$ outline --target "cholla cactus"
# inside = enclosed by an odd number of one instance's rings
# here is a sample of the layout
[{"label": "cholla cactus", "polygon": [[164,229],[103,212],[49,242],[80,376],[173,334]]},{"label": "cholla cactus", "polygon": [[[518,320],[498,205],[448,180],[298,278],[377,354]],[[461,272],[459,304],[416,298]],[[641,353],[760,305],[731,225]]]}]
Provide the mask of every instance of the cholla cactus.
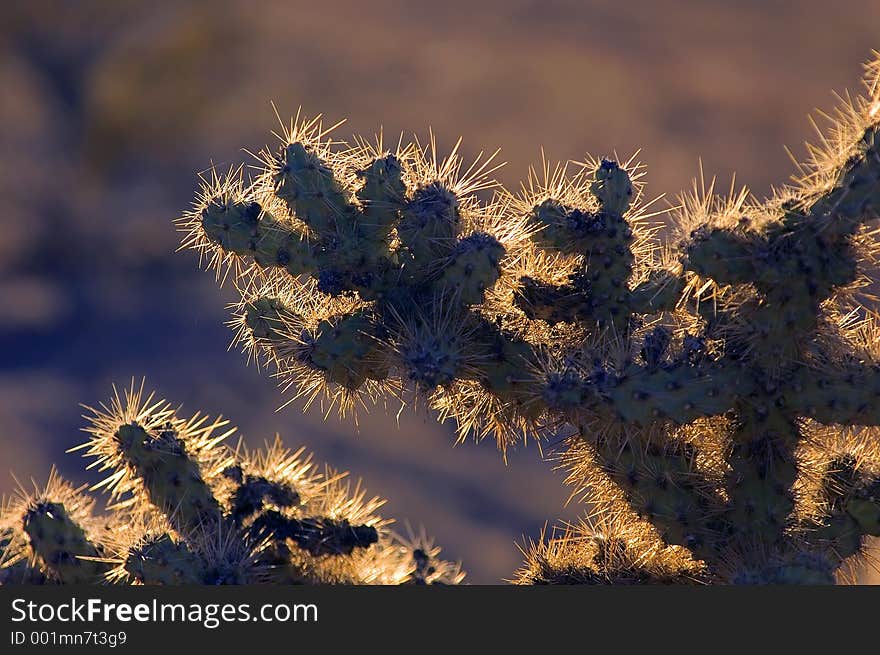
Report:
[{"label": "cholla cactus", "polygon": [[[196,248],[224,280],[231,272],[242,299],[233,312],[238,342],[259,360],[273,364],[285,387],[296,385],[303,396],[328,398],[346,412],[367,398],[412,395],[457,424],[461,435],[494,435],[502,448],[522,437],[569,431],[562,459],[574,488],[596,508],[591,520],[530,551],[520,582],[832,582],[846,559],[862,552],[866,535],[880,535],[880,401],[880,333],[869,288],[877,251],[874,220],[880,215],[880,59],[867,66],[867,96],[844,100],[796,180],[761,202],[744,190],[721,198],[702,180],[670,214],[678,236],[665,245],[657,239],[637,162],[593,159],[535,170],[517,195],[491,183],[492,164],[479,161],[466,170],[456,150],[440,161],[432,142],[387,148],[360,140],[351,145],[329,139],[319,120],[296,120],[283,132],[281,149],[261,153],[261,171],[252,182],[236,171],[207,180],[193,210],[180,220],[185,246]],[[493,188],[491,201],[481,201],[476,192]]]},{"label": "cholla cactus", "polygon": [[45,487],[21,488],[17,496],[4,503],[0,518],[0,583],[257,584],[458,584],[464,576],[458,565],[438,559],[439,549],[423,534],[402,538],[376,513],[383,503],[329,467],[319,472],[309,456],[286,449],[278,438],[262,450],[250,451],[241,444],[235,449],[221,443],[235,431],[226,421],[197,414],[185,420],[167,403],[132,386],[121,398],[117,393],[109,404],[90,410],[89,440],[79,447],[107,477],[93,488],[108,490],[112,502],[104,515],[94,513],[95,499],[64,481],[53,470]]}]

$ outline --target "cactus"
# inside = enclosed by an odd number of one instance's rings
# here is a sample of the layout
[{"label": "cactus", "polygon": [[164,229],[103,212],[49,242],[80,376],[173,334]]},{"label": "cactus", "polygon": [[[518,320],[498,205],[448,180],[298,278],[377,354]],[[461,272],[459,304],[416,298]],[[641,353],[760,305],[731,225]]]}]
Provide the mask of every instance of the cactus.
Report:
[{"label": "cactus", "polygon": [[865,537],[880,535],[880,454],[876,427],[880,422],[880,333],[867,285],[874,281],[875,220],[880,214],[880,56],[866,67],[866,96],[844,99],[794,182],[761,201],[744,190],[719,197],[703,178],[668,213],[675,235],[663,244],[651,200],[646,202],[640,162],[593,158],[535,169],[517,194],[492,181],[494,155],[465,166],[456,146],[447,158],[438,157],[433,139],[390,148],[358,138],[351,144],[331,139],[319,119],[294,119],[284,132],[280,149],[261,152],[261,172],[251,181],[238,169],[206,179],[193,209],[179,220],[183,247],[195,248],[224,281],[231,275],[242,300],[232,309],[236,340],[251,356],[275,366],[285,388],[295,386],[300,396],[330,401],[344,413],[373,398],[413,394],[442,420],[453,419],[461,435],[494,436],[502,450],[523,438],[567,435],[560,459],[576,492],[595,508],[585,521],[530,549],[519,582],[813,583],[839,580],[851,557],[865,552]]},{"label": "cactus", "polygon": [[74,488],[53,470],[45,487],[20,488],[17,496],[4,503],[0,515],[0,584],[260,584],[458,584],[465,576],[458,565],[438,559],[439,549],[423,534],[401,537],[389,529],[390,522],[375,513],[385,501],[368,497],[359,484],[353,485],[331,467],[318,470],[310,457],[286,448],[279,438],[254,452],[240,443],[234,448],[224,443],[235,431],[226,421],[198,414],[183,419],[170,404],[144,392],[143,383],[95,409],[89,408],[89,441],[71,450],[81,450],[106,477],[91,489],[108,491],[110,501],[106,513],[95,513],[95,501],[82,487]]},{"label": "cactus", "polygon": [[[720,197],[703,178],[665,213],[645,196],[642,163],[606,158],[543,165],[514,193],[493,181],[497,153],[465,165],[457,145],[443,158],[434,144],[333,139],[320,120],[296,118],[283,130],[281,148],[262,150],[253,180],[240,168],[207,176],[193,208],[178,220],[183,248],[194,248],[222,283],[231,279],[241,299],[231,307],[235,342],[310,404],[318,399],[351,414],[368,401],[408,398],[455,422],[460,438],[493,436],[502,452],[523,440],[554,437],[573,495],[591,506],[581,523],[563,527],[524,547],[525,562],[513,581],[525,584],[822,584],[841,582],[880,532],[880,328],[870,285],[876,282],[876,221],[880,216],[880,53],[867,68],[865,96],[844,99],[794,181],[760,201],[743,189]],[[232,584],[249,583],[431,584],[460,582],[464,575],[423,535],[399,538],[376,512],[382,503],[276,441],[257,451],[223,443],[235,430],[199,414],[187,418],[135,385],[89,413],[88,441],[79,447],[107,477],[93,488],[109,494],[108,511],[96,513],[92,497],[51,472],[47,484],[4,501],[0,515],[0,583]],[[664,243],[655,216],[667,213],[674,235]]]}]

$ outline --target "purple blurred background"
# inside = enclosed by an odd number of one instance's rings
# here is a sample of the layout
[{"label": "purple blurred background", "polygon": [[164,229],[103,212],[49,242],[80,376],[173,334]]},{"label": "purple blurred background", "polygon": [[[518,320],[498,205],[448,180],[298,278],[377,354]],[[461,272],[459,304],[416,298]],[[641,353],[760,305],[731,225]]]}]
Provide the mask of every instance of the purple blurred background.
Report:
[{"label": "purple blurred background", "polygon": [[362,478],[370,492],[389,498],[384,514],[425,526],[452,559],[462,559],[470,582],[494,583],[510,576],[521,560],[516,543],[539,534],[545,521],[576,517],[583,508],[563,506],[569,492],[533,445],[511,453],[506,465],[491,442],[453,447],[453,430],[423,415],[371,413],[357,433],[351,423],[293,407],[274,412],[286,398],[237,352],[226,352],[232,334],[223,324],[231,293],[217,290],[212,274],[199,271],[193,252],[173,253],[179,240],[171,221],[190,204],[200,169],[248,160],[240,148],[259,149],[277,126],[270,101],[285,115],[324,113],[330,122],[349,117],[338,135],[434,131],[447,149],[462,135],[466,155],[503,146],[501,181],[515,188],[544,148],[552,160],[642,149],[650,195],[675,194],[690,185],[701,157],[705,170],[726,184],[733,172],[760,196],[793,171],[783,147],[809,139],[808,110],[833,105],[831,89],[858,88],[862,62],[880,43],[880,3],[760,0],[683,2],[523,0],[412,2],[115,1],[3,2],[0,14],[0,353],[0,493],[13,489],[11,476],[44,478],[52,461],[75,482],[91,481],[77,456],[63,452],[82,438],[79,402],[95,404],[135,376],[185,408],[229,416],[253,445],[280,432],[289,446],[305,445],[321,459]]}]

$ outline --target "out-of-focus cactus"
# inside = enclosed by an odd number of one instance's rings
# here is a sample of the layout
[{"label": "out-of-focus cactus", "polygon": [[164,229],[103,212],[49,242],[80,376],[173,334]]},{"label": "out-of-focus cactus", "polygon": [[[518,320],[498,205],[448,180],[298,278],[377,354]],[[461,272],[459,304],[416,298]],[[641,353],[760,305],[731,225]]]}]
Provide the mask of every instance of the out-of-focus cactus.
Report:
[{"label": "out-of-focus cactus", "polygon": [[53,471],[46,486],[20,492],[3,505],[0,515],[0,584],[66,583],[201,584],[458,584],[464,576],[458,565],[438,559],[439,549],[423,534],[406,538],[394,533],[376,512],[385,501],[367,497],[365,491],[332,469],[317,470],[310,457],[288,450],[278,438],[261,450],[250,451],[240,443],[235,449],[222,443],[235,431],[226,421],[197,414],[185,420],[169,405],[133,386],[121,398],[117,393],[109,404],[90,410],[89,441],[79,447],[107,477],[92,489],[107,489],[112,500],[104,514],[94,513],[94,500],[81,488],[74,488]]},{"label": "out-of-focus cactus", "polygon": [[[679,237],[662,245],[642,188],[640,164],[602,159],[542,168],[514,195],[492,184],[486,161],[465,169],[456,150],[440,161],[433,146],[332,142],[318,120],[292,122],[279,150],[262,152],[263,171],[251,182],[239,172],[207,180],[194,209],[180,220],[185,246],[196,248],[224,280],[231,271],[242,298],[233,315],[238,341],[311,399],[324,394],[346,411],[364,399],[414,390],[444,419],[454,418],[462,434],[494,435],[502,448],[522,437],[569,431],[568,447],[560,454],[574,484],[601,516],[530,552],[521,581],[831,583],[847,558],[863,552],[865,536],[880,534],[880,474],[876,425],[880,425],[880,333],[867,284],[875,282],[876,222],[880,212],[880,62],[869,64],[866,96],[844,101],[795,181],[761,202],[744,191],[720,198],[702,182],[669,213]],[[495,187],[491,201],[480,200],[475,192]]]}]

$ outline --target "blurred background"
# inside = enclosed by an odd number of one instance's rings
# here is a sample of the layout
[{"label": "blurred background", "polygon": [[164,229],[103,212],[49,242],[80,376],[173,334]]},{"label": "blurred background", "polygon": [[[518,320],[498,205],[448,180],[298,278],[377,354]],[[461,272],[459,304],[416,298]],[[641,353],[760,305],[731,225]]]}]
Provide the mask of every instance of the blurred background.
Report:
[{"label": "blurred background", "polygon": [[544,148],[552,160],[642,149],[650,195],[666,193],[671,202],[702,166],[726,185],[733,173],[760,196],[793,171],[782,145],[803,153],[800,143],[810,136],[807,112],[834,104],[831,89],[858,89],[862,63],[880,43],[880,4],[875,0],[842,1],[712,0],[667,2],[603,0],[518,0],[418,2],[182,0],[43,2],[6,0],[0,7],[0,406],[0,494],[15,488],[8,471],[43,480],[53,462],[74,482],[91,482],[78,455],[63,452],[82,439],[79,403],[96,404],[134,376],[187,410],[227,415],[255,445],[279,432],[290,447],[304,445],[318,457],[363,479],[368,491],[389,498],[384,514],[427,527],[449,558],[462,560],[472,583],[497,583],[510,576],[521,560],[516,544],[538,536],[545,522],[580,514],[553,468],[533,445],[510,453],[506,464],[491,442],[453,446],[453,428],[405,411],[399,420],[377,408],[355,431],[353,424],[294,406],[275,412],[286,399],[268,375],[246,365],[241,353],[226,350],[232,334],[223,324],[231,292],[217,290],[212,274],[199,270],[193,252],[174,253],[179,241],[171,221],[191,203],[200,170],[250,160],[241,148],[258,150],[278,126],[269,102],[274,101],[282,115],[323,113],[330,122],[349,118],[337,135],[434,131],[447,149],[462,135],[466,156],[503,146],[500,180],[514,189]]}]

